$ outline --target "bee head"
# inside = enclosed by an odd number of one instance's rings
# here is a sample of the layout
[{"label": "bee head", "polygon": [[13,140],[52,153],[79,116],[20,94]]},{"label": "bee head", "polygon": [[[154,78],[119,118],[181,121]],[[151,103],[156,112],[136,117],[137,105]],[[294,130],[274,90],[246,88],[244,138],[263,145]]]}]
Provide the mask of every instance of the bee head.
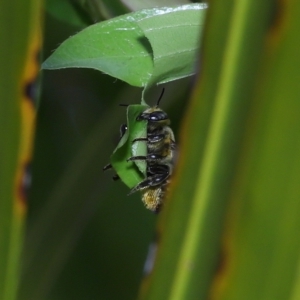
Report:
[{"label": "bee head", "polygon": [[151,123],[156,123],[157,125],[159,124],[163,126],[165,125],[169,125],[170,123],[170,121],[168,116],[163,110],[159,108],[159,104],[163,96],[165,89],[163,88],[162,92],[157,102],[156,106],[148,108],[141,114],[135,119],[138,121],[145,120]]}]

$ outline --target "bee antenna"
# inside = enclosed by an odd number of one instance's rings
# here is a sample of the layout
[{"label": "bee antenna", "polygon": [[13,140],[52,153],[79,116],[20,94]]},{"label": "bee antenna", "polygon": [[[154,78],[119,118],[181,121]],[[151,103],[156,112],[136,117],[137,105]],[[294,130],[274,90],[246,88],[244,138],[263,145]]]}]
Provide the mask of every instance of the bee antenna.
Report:
[{"label": "bee antenna", "polygon": [[163,88],[160,96],[157,102],[156,107],[159,107],[160,100],[162,99],[165,89],[166,88]]},{"label": "bee antenna", "polygon": [[130,105],[128,104],[119,104],[119,106],[128,107]]}]

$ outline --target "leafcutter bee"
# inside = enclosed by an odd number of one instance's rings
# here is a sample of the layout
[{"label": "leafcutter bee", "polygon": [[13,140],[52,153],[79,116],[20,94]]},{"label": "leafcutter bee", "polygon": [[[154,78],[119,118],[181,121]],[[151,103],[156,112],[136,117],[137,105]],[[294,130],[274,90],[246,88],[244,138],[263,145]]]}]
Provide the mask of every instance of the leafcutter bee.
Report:
[{"label": "leafcutter bee", "polygon": [[139,191],[142,191],[142,200],[147,209],[157,213],[161,208],[166,191],[170,181],[170,177],[173,171],[175,160],[176,147],[174,134],[170,126],[170,120],[167,114],[163,110],[159,108],[159,103],[162,98],[164,92],[164,88],[157,102],[156,106],[148,108],[135,119],[138,121],[147,120],[147,137],[133,140],[133,143],[140,141],[144,141],[147,145],[147,154],[144,156],[133,156],[127,159],[127,161],[137,161],[141,160],[146,162],[147,166],[146,173],[146,178],[134,187],[129,194]]},{"label": "leafcutter bee", "polygon": [[[159,104],[164,92],[164,88],[157,102],[156,106],[147,108],[136,116],[135,120],[136,124],[144,122],[146,127],[145,135],[131,140],[131,150],[132,156],[126,158],[126,162],[143,163],[145,166],[145,172],[141,181],[132,188],[129,195],[140,190],[142,194],[142,200],[147,209],[157,213],[160,209],[170,181],[170,177],[173,171],[175,160],[176,149],[175,138],[172,130],[169,126],[170,124],[170,120],[168,116],[163,110],[159,108]],[[146,148],[144,153],[138,153],[133,149],[136,149],[135,145],[140,142],[145,143]],[[121,128],[121,136],[123,136],[126,132],[124,124]],[[104,171],[112,167],[111,164],[104,167]],[[118,175],[113,178],[118,179]]]}]

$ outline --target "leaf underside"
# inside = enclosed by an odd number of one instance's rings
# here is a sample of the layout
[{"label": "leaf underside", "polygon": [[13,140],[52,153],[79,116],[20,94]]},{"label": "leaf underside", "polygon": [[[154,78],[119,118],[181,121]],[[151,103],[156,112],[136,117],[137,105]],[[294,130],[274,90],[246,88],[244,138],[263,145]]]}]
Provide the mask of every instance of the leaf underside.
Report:
[{"label": "leaf underside", "polygon": [[199,40],[207,6],[206,4],[191,4],[182,6],[148,9],[128,14],[90,26],[62,43],[58,48],[42,65],[42,69],[58,69],[71,67],[84,68],[93,68],[124,81],[134,86],[143,87],[156,83],[164,83],[194,74],[195,57],[200,45]]}]

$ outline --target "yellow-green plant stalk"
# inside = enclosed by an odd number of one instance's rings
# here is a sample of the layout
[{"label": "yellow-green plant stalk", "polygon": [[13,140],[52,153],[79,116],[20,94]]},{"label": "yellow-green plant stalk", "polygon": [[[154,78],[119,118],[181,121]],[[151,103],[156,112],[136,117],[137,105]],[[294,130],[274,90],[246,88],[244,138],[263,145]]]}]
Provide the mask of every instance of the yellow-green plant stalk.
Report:
[{"label": "yellow-green plant stalk", "polygon": [[20,255],[22,247],[24,223],[27,208],[26,195],[29,184],[29,169],[31,158],[35,113],[35,109],[31,91],[39,69],[38,65],[38,56],[40,45],[40,35],[41,1],[33,0],[29,1],[1,1],[0,6],[0,63],[2,71],[0,77],[0,118],[1,122],[0,131],[0,216],[0,298],[4,300],[15,299],[17,292],[20,267]]}]

